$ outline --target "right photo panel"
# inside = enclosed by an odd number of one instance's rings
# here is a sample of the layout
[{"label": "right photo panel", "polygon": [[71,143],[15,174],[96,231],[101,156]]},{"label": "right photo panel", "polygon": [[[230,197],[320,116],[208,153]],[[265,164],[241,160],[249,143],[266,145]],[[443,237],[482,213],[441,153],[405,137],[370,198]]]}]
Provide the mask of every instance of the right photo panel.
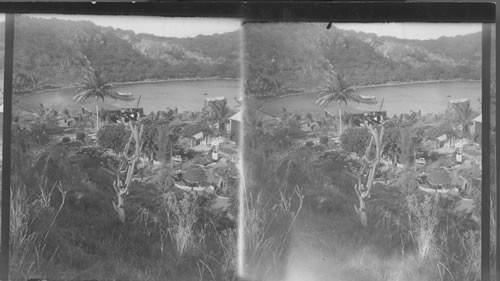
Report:
[{"label": "right photo panel", "polygon": [[243,26],[244,46],[245,107],[243,118],[243,163],[244,181],[240,214],[240,276],[249,280],[313,281],[318,280],[428,281],[441,280],[481,280],[481,130],[483,121],[481,107],[482,24],[403,23],[247,23]]}]

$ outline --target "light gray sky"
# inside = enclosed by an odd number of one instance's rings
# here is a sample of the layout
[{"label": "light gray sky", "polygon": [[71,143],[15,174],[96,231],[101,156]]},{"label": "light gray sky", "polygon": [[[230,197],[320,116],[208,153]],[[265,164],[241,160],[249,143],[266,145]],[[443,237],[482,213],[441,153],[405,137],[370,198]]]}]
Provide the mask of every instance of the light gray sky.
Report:
[{"label": "light gray sky", "polygon": [[147,33],[167,37],[194,37],[198,35],[209,35],[234,31],[239,29],[241,23],[240,19],[221,18],[184,18],[141,16],[113,16],[107,15],[103,16],[91,15],[68,15],[46,14],[31,14],[32,17],[43,18],[47,19],[54,18],[68,20],[87,20],[101,26],[108,26],[125,30],[131,30],[137,33]]},{"label": "light gray sky", "polygon": [[482,27],[480,23],[332,23],[336,27],[342,29],[358,31],[369,33],[374,33],[380,36],[390,36],[405,39],[417,39],[421,40],[432,39],[436,39],[442,36],[450,37],[478,32],[481,31]]},{"label": "light gray sky", "polygon": [[[54,18],[70,20],[88,20],[98,25],[131,30],[137,33],[147,33],[160,36],[175,37],[193,37],[201,34],[208,35],[239,30],[242,21],[238,19],[220,18],[185,18],[134,16],[103,16],[81,15],[33,14],[30,16],[49,19]],[[374,33],[379,36],[390,36],[405,39],[416,39],[421,40],[432,39],[436,39],[442,36],[450,37],[478,32],[482,29],[481,23],[333,23],[334,26],[341,29],[359,31],[369,33]],[[4,21],[4,14],[0,14],[0,22]]]}]

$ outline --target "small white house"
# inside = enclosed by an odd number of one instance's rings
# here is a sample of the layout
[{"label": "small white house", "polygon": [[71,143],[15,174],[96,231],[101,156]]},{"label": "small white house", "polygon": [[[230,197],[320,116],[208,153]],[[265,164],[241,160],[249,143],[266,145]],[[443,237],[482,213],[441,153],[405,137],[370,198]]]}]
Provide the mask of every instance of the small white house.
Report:
[{"label": "small white house", "polygon": [[474,141],[479,144],[481,143],[482,125],[482,114],[481,114],[472,120],[473,122],[472,130],[473,130],[472,134],[474,137]]},{"label": "small white house", "polygon": [[446,134],[444,134],[442,135],[437,137],[436,139],[437,143],[437,147],[440,148],[444,147],[447,148],[454,146],[453,138],[451,139],[448,138]]},{"label": "small white house", "polygon": [[229,118],[229,126],[227,126],[228,130],[228,134],[229,133],[231,137],[230,139],[235,142],[239,143],[240,132],[240,128],[242,124],[243,115],[241,110],[235,114]]},{"label": "small white house", "polygon": [[219,102],[226,101],[227,99],[227,98],[223,96],[219,96],[217,97],[210,97],[205,99],[204,106],[207,107],[210,102]]}]

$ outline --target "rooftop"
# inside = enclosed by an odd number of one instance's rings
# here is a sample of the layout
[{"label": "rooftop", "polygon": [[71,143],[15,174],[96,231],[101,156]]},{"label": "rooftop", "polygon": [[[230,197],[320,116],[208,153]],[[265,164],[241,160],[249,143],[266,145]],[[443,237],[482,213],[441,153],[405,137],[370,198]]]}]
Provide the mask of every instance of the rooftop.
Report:
[{"label": "rooftop", "polygon": [[231,116],[229,119],[235,121],[242,122],[242,111],[238,111],[238,112]]},{"label": "rooftop", "polygon": [[446,170],[442,168],[439,169],[435,170],[434,170],[430,173],[427,176],[427,180],[430,184],[435,185],[449,184],[453,181],[452,180],[450,176]]},{"label": "rooftop", "polygon": [[212,97],[206,98],[207,103],[208,102],[213,101],[217,101],[226,100],[226,97],[222,96],[218,96],[220,97]]},{"label": "rooftop", "polygon": [[460,103],[466,103],[471,101],[467,98],[461,98],[463,99],[459,99],[449,100],[449,103],[453,104]]}]

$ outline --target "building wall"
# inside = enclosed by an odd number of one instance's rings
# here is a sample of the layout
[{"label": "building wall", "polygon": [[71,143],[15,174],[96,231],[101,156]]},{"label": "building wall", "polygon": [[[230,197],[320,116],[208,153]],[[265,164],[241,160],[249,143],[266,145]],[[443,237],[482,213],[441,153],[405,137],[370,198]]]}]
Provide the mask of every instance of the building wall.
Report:
[{"label": "building wall", "polygon": [[241,124],[239,121],[231,120],[230,121],[230,132],[231,136],[230,139],[238,144],[239,144],[240,140],[240,130]]},{"label": "building wall", "polygon": [[481,143],[482,125],[482,123],[478,122],[474,122],[474,141],[477,143]]}]

